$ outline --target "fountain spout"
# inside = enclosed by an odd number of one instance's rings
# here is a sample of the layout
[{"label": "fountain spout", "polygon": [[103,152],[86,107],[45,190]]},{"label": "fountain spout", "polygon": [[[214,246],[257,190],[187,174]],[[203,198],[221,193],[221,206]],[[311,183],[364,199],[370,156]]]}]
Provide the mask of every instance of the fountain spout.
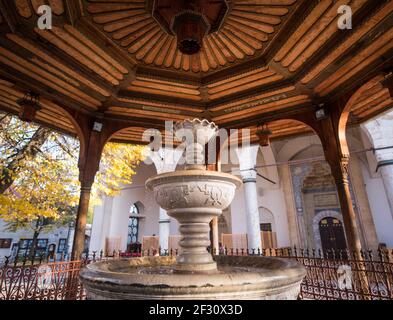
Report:
[{"label": "fountain spout", "polygon": [[176,137],[185,142],[185,151],[186,155],[185,159],[186,165],[186,170],[206,170],[205,163],[204,149],[206,144],[217,135],[218,129],[214,122],[210,122],[205,119],[201,120],[196,118],[196,119],[177,122],[174,127]]}]

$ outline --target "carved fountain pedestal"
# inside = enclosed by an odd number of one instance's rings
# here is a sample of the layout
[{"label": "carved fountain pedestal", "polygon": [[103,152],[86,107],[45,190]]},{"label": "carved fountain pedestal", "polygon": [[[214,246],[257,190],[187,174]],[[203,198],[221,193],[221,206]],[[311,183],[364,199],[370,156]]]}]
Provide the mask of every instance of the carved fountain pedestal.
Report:
[{"label": "carved fountain pedestal", "polygon": [[179,244],[181,249],[178,257],[146,257],[98,262],[87,266],[81,272],[81,278],[86,289],[88,299],[239,299],[296,299],[300,290],[300,284],[306,273],[305,268],[297,262],[285,259],[251,256],[247,257],[231,256],[217,256],[213,258],[206,248],[210,245],[209,234],[209,223],[213,218],[222,214],[222,210],[228,207],[234,198],[236,188],[240,187],[242,182],[239,178],[225,173],[205,170],[204,158],[201,152],[208,141],[216,135],[217,128],[213,123],[203,120],[193,119],[176,124],[176,135],[188,138],[186,152],[186,169],[179,171],[157,175],[146,181],[146,187],[154,192],[156,202],[180,223],[179,231],[182,237]]}]

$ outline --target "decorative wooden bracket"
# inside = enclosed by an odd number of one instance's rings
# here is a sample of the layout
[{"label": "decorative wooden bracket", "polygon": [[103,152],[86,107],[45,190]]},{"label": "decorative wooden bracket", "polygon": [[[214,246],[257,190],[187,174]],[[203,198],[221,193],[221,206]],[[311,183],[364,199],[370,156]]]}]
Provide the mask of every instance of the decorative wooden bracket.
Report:
[{"label": "decorative wooden bracket", "polygon": [[39,103],[39,95],[31,92],[26,94],[23,98],[17,100],[17,103],[20,107],[19,118],[24,121],[30,122],[35,120],[36,113],[41,109],[41,107]]}]

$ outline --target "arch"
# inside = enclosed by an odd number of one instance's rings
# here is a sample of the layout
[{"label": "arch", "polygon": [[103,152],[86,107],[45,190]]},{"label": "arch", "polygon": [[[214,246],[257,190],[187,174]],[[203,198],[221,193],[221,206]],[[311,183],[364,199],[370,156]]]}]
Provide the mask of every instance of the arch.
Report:
[{"label": "arch", "polygon": [[301,152],[313,146],[322,146],[322,144],[318,136],[319,135],[314,135],[306,137],[297,137],[285,143],[277,153],[277,161],[288,161],[293,159]]},{"label": "arch", "polygon": [[[312,221],[312,225],[314,237],[315,247],[316,245],[316,250],[322,250],[322,242],[320,233],[319,229],[319,225],[320,221],[326,218],[331,217],[339,220],[342,224],[344,227],[344,223],[342,215],[336,211],[330,210],[324,210],[315,215]],[[345,230],[344,232],[345,237],[346,239]]]},{"label": "arch", "polygon": [[347,155],[349,154],[349,149],[346,138],[346,130],[350,114],[353,108],[356,103],[366,91],[374,86],[384,78],[383,75],[380,74],[369,81],[360,87],[349,99],[343,109],[341,113],[339,118],[338,129],[338,134],[339,142],[342,154]]},{"label": "arch", "polygon": [[145,206],[139,201],[138,201],[134,203],[132,203],[129,207],[128,217],[127,246],[134,245],[140,243],[141,238],[141,234],[143,234],[143,220],[138,216],[143,216]]},{"label": "arch", "polygon": [[[269,188],[278,187],[279,176],[277,166],[270,166],[271,164],[276,163],[276,158],[272,149],[271,145],[269,146],[259,147],[256,162],[257,171],[265,177],[278,184],[275,185],[268,183]],[[260,186],[267,182],[266,179],[258,182],[259,187]],[[268,166],[263,166],[265,165],[270,165]]]},{"label": "arch", "polygon": [[265,207],[262,206],[258,208],[259,212],[259,220],[261,224],[264,223],[270,223],[271,225],[272,230],[270,231],[274,232],[276,231],[276,227],[274,215],[270,210]]},{"label": "arch", "polygon": [[145,211],[145,207],[142,202],[138,201],[134,203],[135,204],[132,204],[136,206],[138,210],[138,214],[143,215],[144,215]]}]

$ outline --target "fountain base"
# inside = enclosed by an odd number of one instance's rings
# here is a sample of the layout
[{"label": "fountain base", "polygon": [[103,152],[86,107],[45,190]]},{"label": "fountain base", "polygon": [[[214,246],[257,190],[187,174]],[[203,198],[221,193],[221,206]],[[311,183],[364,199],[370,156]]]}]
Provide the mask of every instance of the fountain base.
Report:
[{"label": "fountain base", "polygon": [[176,271],[176,257],[147,257],[106,261],[90,264],[82,270],[80,275],[87,293],[87,300],[179,300],[186,299],[197,300],[201,299],[230,300],[292,300],[297,299],[300,289],[300,285],[306,273],[305,267],[293,260],[269,257],[260,257],[216,256],[215,260],[219,270],[209,273],[182,273]]}]

